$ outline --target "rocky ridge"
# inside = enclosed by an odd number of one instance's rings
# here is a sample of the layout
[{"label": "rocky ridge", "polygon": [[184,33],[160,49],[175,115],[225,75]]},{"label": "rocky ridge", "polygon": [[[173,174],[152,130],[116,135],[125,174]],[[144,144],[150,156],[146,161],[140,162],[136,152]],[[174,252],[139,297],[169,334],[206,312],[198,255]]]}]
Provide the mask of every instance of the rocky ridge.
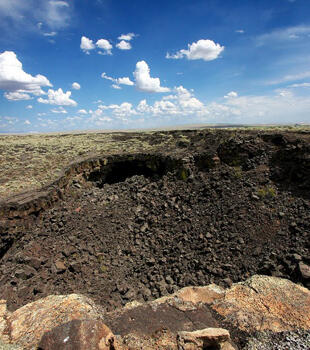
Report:
[{"label": "rocky ridge", "polygon": [[5,301],[2,300],[0,318],[0,336],[3,342],[17,346],[23,349],[39,349],[43,350],[64,349],[84,350],[107,349],[171,349],[220,349],[225,350],[241,349],[265,349],[268,343],[271,349],[289,348],[308,349],[310,345],[310,291],[285,279],[256,275],[245,282],[234,284],[231,288],[225,289],[213,284],[203,287],[187,287],[169,296],[147,303],[132,303],[123,308],[107,313],[88,298],[74,294],[63,296],[50,296],[27,305],[11,313],[5,308]]}]

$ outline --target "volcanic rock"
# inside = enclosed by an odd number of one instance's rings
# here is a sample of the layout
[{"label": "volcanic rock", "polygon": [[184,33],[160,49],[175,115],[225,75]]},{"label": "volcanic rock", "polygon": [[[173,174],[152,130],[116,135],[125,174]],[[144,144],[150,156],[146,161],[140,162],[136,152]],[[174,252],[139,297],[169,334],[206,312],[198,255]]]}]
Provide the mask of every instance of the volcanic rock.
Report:
[{"label": "volcanic rock", "polygon": [[25,349],[29,349],[37,344],[45,332],[49,331],[57,326],[72,320],[87,319],[99,319],[102,314],[102,310],[94,304],[92,300],[80,295],[73,294],[66,296],[59,296],[53,295],[26,305],[10,314],[5,314],[5,307],[2,302],[1,309],[4,314],[0,320],[1,328],[1,336],[3,340],[9,340],[10,343],[16,343],[24,347]]}]

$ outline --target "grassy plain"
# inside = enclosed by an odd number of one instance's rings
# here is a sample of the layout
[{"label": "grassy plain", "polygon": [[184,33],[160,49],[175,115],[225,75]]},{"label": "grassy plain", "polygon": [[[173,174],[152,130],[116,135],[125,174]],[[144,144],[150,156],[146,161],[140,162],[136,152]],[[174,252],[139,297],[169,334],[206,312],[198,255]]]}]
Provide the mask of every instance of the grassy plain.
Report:
[{"label": "grassy plain", "polygon": [[[127,152],[142,152],[155,151],[161,149],[173,149],[181,141],[184,143],[188,142],[186,135],[182,135],[182,130],[178,130],[177,135],[173,135],[169,132],[162,131],[124,132],[104,133],[106,132],[42,134],[20,135],[0,135],[0,200],[18,193],[25,191],[38,189],[48,184],[57,178],[65,166],[81,157],[86,157],[93,154],[99,154],[106,155]],[[276,127],[230,128],[232,133],[244,129],[286,131],[298,132],[299,131],[310,131],[310,127],[296,127],[282,128]],[[210,129],[213,133],[217,129]]]}]

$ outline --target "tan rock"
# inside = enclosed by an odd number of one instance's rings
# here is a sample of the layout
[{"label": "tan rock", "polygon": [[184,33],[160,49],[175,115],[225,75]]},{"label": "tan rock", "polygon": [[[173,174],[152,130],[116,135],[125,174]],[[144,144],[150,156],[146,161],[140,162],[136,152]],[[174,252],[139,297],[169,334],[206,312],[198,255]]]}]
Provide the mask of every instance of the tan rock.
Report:
[{"label": "tan rock", "polygon": [[204,349],[208,347],[215,346],[220,346],[226,342],[230,339],[230,334],[226,329],[218,328],[208,328],[204,329],[191,332],[178,332],[177,340],[178,342],[178,346],[180,350],[193,350]]},{"label": "tan rock", "polygon": [[195,305],[201,303],[206,304],[210,304],[214,301],[218,299],[223,298],[225,294],[225,289],[219,286],[214,284],[209,285],[200,287],[194,286],[185,287],[179,290],[173,294],[157,299],[150,303],[154,304],[158,304],[165,303],[171,301],[178,300],[178,298],[181,302],[188,303]]},{"label": "tan rock", "polygon": [[9,341],[9,333],[8,335],[9,329],[7,320],[11,313],[7,310],[7,305],[6,300],[0,300],[0,337],[5,341]]},{"label": "tan rock", "polygon": [[302,276],[302,278],[306,279],[310,279],[310,266],[302,262],[300,262],[299,265],[299,269]]},{"label": "tan rock", "polygon": [[186,287],[182,289],[175,293],[178,297],[184,301],[188,302],[192,302],[193,304],[202,303],[210,304],[215,300],[223,298],[225,294],[225,289],[221,288],[221,287],[214,284],[209,284],[211,285],[200,287]]},{"label": "tan rock", "polygon": [[114,335],[111,331],[102,321],[96,320],[74,320],[64,324],[63,324],[44,334],[40,342],[38,348],[46,350],[61,350],[59,349],[73,350],[77,349],[82,350],[108,350],[112,349],[119,350],[120,348],[116,343]]},{"label": "tan rock", "polygon": [[142,334],[130,333],[123,337],[119,342],[122,342],[123,349],[137,350],[178,350],[178,348],[175,334],[172,333],[167,330],[162,330],[157,332],[151,336]]},{"label": "tan rock", "polygon": [[10,335],[11,343],[17,343],[28,349],[38,344],[43,334],[62,324],[75,320],[84,319],[99,319],[102,312],[102,310],[96,306],[92,300],[83,296],[75,294],[72,294],[67,296],[53,295],[26,305],[15,311],[9,316],[8,321],[10,324]]},{"label": "tan rock", "polygon": [[255,275],[243,283],[239,283],[227,290],[223,299],[218,299],[212,304],[212,308],[229,321],[240,329],[246,331],[258,331],[269,330],[277,332],[298,329],[310,329],[310,291],[307,289],[288,280],[274,277]]}]

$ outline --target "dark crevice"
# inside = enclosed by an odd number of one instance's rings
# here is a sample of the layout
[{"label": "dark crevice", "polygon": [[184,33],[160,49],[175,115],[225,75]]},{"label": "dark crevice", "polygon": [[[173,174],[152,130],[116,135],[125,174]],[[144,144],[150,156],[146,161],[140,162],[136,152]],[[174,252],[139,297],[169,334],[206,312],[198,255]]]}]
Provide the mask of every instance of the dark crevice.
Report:
[{"label": "dark crevice", "polygon": [[184,171],[181,161],[173,159],[169,157],[150,155],[138,155],[136,156],[128,156],[121,159],[113,160],[108,164],[95,171],[90,173],[87,180],[95,183],[97,187],[102,188],[106,184],[113,184],[125,181],[126,179],[136,175],[141,175],[147,178],[151,178],[154,182],[158,180],[163,176],[166,175],[170,172],[175,173],[175,175],[182,178],[182,171]]}]

